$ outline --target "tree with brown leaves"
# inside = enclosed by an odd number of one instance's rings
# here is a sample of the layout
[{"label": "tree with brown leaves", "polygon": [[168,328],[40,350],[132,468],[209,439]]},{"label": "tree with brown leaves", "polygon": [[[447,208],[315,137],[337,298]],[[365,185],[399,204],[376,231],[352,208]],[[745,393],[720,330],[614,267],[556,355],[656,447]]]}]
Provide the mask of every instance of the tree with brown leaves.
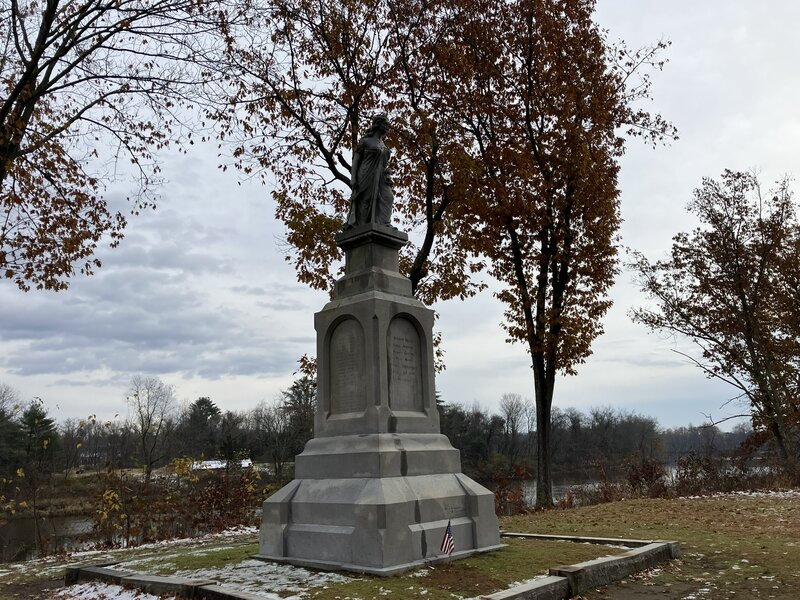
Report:
[{"label": "tree with brown leaves", "polygon": [[625,141],[619,130],[657,142],[676,133],[660,116],[632,108],[636,101],[648,96],[649,82],[645,67],[661,68],[658,56],[665,43],[631,52],[622,45],[612,46],[592,19],[595,1],[521,0],[508,4],[464,2],[462,27],[467,33],[453,39],[451,97],[474,144],[470,147],[473,169],[472,196],[464,206],[462,243],[473,253],[489,258],[490,272],[503,286],[496,296],[507,305],[505,326],[509,341],[524,343],[531,356],[536,407],[537,472],[536,507],[552,506],[551,459],[551,411],[557,373],[572,375],[591,353],[591,342],[603,332],[602,318],[612,303],[607,294],[617,272],[617,238],[620,225],[617,175]]},{"label": "tree with brown leaves", "polygon": [[593,21],[594,0],[521,0],[499,3],[483,0],[379,2],[368,7],[355,0],[337,1],[280,0],[261,22],[272,27],[230,49],[242,81],[233,103],[244,107],[245,117],[231,111],[220,116],[228,134],[237,136],[237,168],[276,179],[277,215],[288,227],[287,239],[300,279],[318,288],[329,288],[336,275],[332,267],[339,255],[332,238],[343,226],[349,194],[350,155],[365,116],[385,108],[396,125],[387,137],[396,154],[395,187],[395,223],[418,241],[401,262],[419,298],[427,302],[471,295],[483,287],[471,275],[486,268],[504,286],[498,297],[508,305],[506,327],[511,340],[523,342],[531,354],[537,410],[538,456],[538,506],[552,505],[549,447],[550,416],[556,373],[572,374],[591,352],[591,343],[602,331],[601,319],[610,305],[607,292],[617,271],[616,240],[619,224],[617,173],[625,142],[620,129],[656,142],[675,133],[663,119],[633,107],[649,93],[648,67],[660,68],[661,43],[634,52],[611,44]]},{"label": "tree with brown leaves", "polygon": [[108,184],[120,177],[132,177],[139,183],[131,208],[133,213],[154,205],[153,187],[159,182],[155,153],[170,144],[188,141],[185,127],[191,106],[197,102],[200,84],[219,81],[212,74],[225,41],[218,35],[220,24],[235,20],[240,10],[223,0],[37,0],[23,4],[16,0],[4,0],[0,15],[0,88],[3,92],[0,104],[0,276],[14,281],[23,291],[35,287],[57,290],[66,288],[76,270],[89,274],[101,263],[92,255],[104,235],[114,246],[120,241],[126,221],[123,211],[110,207],[103,194]]},{"label": "tree with brown leaves", "polygon": [[700,355],[692,361],[709,376],[730,383],[748,403],[754,430],[768,435],[775,447],[782,466],[789,475],[797,476],[800,457],[800,257],[800,226],[797,208],[786,178],[779,180],[772,191],[764,197],[756,175],[725,170],[720,180],[705,179],[687,208],[702,224],[690,233],[683,232],[675,235],[669,259],[653,262],[637,253],[632,265],[637,272],[642,289],[654,301],[653,305],[633,310],[632,318],[652,329],[686,336],[699,348]]},{"label": "tree with brown leaves", "polygon": [[280,0],[257,4],[248,22],[231,29],[230,69],[239,86],[228,107],[211,115],[220,123],[225,140],[233,142],[235,166],[247,176],[259,176],[272,186],[277,216],[287,227],[288,259],[294,263],[300,280],[318,289],[331,289],[340,252],[333,242],[335,233],[342,229],[349,206],[351,157],[373,114],[388,110],[392,126],[387,138],[392,150],[392,176],[395,192],[394,221],[402,230],[414,232],[418,245],[404,249],[401,267],[411,280],[415,295],[425,301],[468,296],[481,288],[469,275],[482,267],[480,260],[472,260],[457,241],[459,226],[449,218],[450,208],[460,198],[459,181],[453,176],[464,156],[462,130],[436,88],[445,76],[436,46],[449,22],[447,4],[441,0],[408,0],[365,3],[359,0]]}]

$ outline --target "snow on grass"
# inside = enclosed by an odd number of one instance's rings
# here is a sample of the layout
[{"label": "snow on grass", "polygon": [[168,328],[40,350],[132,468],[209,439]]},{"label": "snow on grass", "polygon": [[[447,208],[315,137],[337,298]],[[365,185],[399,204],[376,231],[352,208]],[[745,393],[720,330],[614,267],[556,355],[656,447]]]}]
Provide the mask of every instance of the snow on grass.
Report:
[{"label": "snow on grass", "polygon": [[350,581],[352,578],[330,572],[315,572],[295,566],[252,559],[248,559],[241,562],[220,567],[212,567],[193,570],[184,570],[175,572],[174,576],[195,579],[212,579],[223,585],[260,596],[269,600],[286,599],[286,593],[296,594],[291,598],[301,598],[310,588],[326,586],[330,584]]},{"label": "snow on grass", "polygon": [[[178,548],[186,546],[202,546],[189,552],[203,553],[220,547],[212,545],[216,542],[227,541],[236,542],[257,536],[259,528],[248,526],[238,526],[216,533],[194,538],[180,538],[161,541],[128,548],[116,549],[90,550],[71,553],[66,556],[62,555],[54,555],[22,562],[6,564],[4,569],[0,571],[0,582],[19,576],[34,575],[38,577],[52,577],[60,576],[65,567],[89,564],[106,563],[122,560],[135,554],[149,550],[162,550],[168,548]],[[204,547],[211,544],[211,550]]]},{"label": "snow on grass", "polygon": [[544,574],[540,574],[532,578],[520,581],[511,582],[506,589],[509,589],[526,585],[532,584],[542,579],[547,577],[548,575]]},{"label": "snow on grass", "polygon": [[209,546],[196,549],[177,549],[173,552],[165,553],[161,552],[156,555],[150,554],[128,560],[123,560],[116,564],[116,568],[122,568],[128,570],[136,570],[144,567],[145,570],[151,570],[155,564],[160,572],[168,572],[177,568],[174,560],[188,556],[207,556],[224,551],[234,546],[222,546]]},{"label": "snow on grass", "polygon": [[175,596],[161,597],[133,589],[127,589],[118,585],[95,582],[76,584],[59,590],[49,597],[48,600],[177,600]]},{"label": "snow on grass", "polygon": [[[194,579],[211,579],[227,587],[252,594],[264,600],[299,600],[307,596],[308,591],[314,588],[347,581],[353,579],[336,573],[326,572],[313,572],[299,567],[250,559],[220,567],[211,567],[193,570],[176,571],[173,576]],[[137,590],[127,590],[118,586],[96,583],[89,583],[62,588],[47,599],[52,600],[160,600],[156,597]],[[130,563],[125,563],[125,568],[129,568]]]},{"label": "snow on grass", "polygon": [[697,499],[720,498],[771,498],[775,499],[796,498],[800,498],[800,489],[790,489],[788,490],[772,490],[750,491],[717,492],[712,494],[689,496],[683,497],[683,499]]}]

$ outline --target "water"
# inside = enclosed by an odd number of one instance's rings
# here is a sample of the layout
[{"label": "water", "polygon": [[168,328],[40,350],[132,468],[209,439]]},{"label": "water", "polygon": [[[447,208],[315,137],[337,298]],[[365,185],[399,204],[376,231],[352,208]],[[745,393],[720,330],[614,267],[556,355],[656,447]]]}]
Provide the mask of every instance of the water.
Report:
[{"label": "water", "polygon": [[[553,501],[557,502],[563,498],[570,489],[574,490],[580,487],[587,487],[599,484],[599,480],[594,479],[580,480],[571,480],[555,481],[552,483]],[[535,480],[527,480],[522,483],[523,489],[523,496],[527,504],[531,507],[535,505],[536,493],[537,486]]]},{"label": "water", "polygon": [[[93,529],[93,522],[91,518],[86,516],[63,516],[39,519],[39,529],[44,547],[45,553],[79,550],[89,542]],[[36,529],[33,517],[22,517],[0,522],[0,561],[5,562],[17,560],[25,560],[38,557],[39,553],[36,547]]]}]

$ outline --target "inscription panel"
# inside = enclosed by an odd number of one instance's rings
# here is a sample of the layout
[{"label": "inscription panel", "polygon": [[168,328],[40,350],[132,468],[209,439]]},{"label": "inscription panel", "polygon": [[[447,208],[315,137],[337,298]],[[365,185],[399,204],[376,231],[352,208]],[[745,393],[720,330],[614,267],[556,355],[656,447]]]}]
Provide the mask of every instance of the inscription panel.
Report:
[{"label": "inscription panel", "polygon": [[464,499],[454,499],[450,500],[446,500],[442,506],[445,517],[449,519],[466,516],[466,504]]},{"label": "inscription panel", "polygon": [[331,335],[329,349],[330,383],[330,414],[337,414],[357,412],[363,412],[367,407],[364,335],[360,324],[355,319],[348,319],[338,324]]},{"label": "inscription panel", "polygon": [[387,345],[388,353],[389,395],[389,403],[392,410],[405,411],[423,411],[422,370],[422,358],[420,337],[416,327],[406,318],[396,318],[389,324]]}]

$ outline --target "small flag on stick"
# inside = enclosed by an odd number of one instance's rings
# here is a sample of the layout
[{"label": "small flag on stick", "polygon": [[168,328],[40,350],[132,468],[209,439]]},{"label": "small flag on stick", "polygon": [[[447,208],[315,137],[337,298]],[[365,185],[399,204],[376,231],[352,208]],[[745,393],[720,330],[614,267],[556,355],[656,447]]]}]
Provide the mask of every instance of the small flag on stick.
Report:
[{"label": "small flag on stick", "polygon": [[448,521],[444,536],[441,544],[440,551],[450,556],[453,552],[455,547],[455,542],[451,527],[451,523],[452,522]]}]

